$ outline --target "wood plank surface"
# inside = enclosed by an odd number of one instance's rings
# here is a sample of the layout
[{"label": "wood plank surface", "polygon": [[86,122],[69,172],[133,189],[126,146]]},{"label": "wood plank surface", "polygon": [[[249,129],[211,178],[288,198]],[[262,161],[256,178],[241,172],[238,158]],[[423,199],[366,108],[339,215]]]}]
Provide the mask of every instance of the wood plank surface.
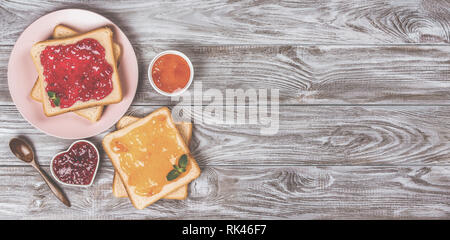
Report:
[{"label": "wood plank surface", "polygon": [[24,29],[36,19],[47,13],[63,8],[82,8],[97,12],[111,19],[122,28],[134,43],[218,44],[290,44],[294,43],[313,44],[365,44],[432,43],[444,44],[450,42],[450,2],[438,0],[423,1],[419,0],[398,1],[394,0],[387,1],[381,0],[368,1],[352,0],[296,1],[223,1],[219,0],[203,1],[199,0],[155,1],[118,1],[106,4],[102,0],[86,1],[52,1],[32,0],[25,3],[19,0],[2,0],[0,4],[0,15],[2,16],[0,24],[1,37],[0,44],[13,44]]},{"label": "wood plank surface", "polygon": [[[148,65],[154,56],[161,51],[174,48],[184,52],[191,58],[195,69],[194,83],[201,83],[204,92],[210,89],[219,89],[224,96],[224,101],[231,98],[225,94],[227,89],[279,89],[279,104],[402,104],[407,105],[450,104],[450,45],[444,46],[258,46],[254,45],[226,46],[174,46],[136,45],[135,49],[138,56],[140,73],[138,90],[133,105],[172,105],[177,103],[157,93],[148,82],[147,71]],[[7,105],[12,104],[7,85],[7,68],[0,68],[0,104]],[[11,47],[0,47],[0,65],[7,66]],[[202,104],[210,104],[205,100]],[[31,85],[35,79],[30,79]],[[189,91],[194,91],[193,85]]]},{"label": "wood plank surface", "polygon": [[[362,106],[279,106],[279,132],[272,136],[261,136],[261,124],[225,124],[214,122],[197,122],[198,112],[195,112],[193,135],[190,148],[200,165],[332,165],[433,165],[448,166],[450,162],[450,106],[422,107]],[[0,119],[2,123],[0,145],[7,146],[9,139],[19,135],[26,135],[34,144],[41,164],[47,165],[54,154],[63,150],[69,146],[72,140],[63,140],[48,136],[39,132],[21,118],[15,107],[3,107]],[[8,148],[2,147],[0,151],[0,163],[10,165],[23,165],[23,163],[15,159]],[[158,108],[154,106],[136,106],[129,109],[132,115],[142,117]],[[90,139],[100,148],[103,134]],[[103,165],[111,166],[109,160],[103,159]],[[248,112],[250,108],[244,108]]]},{"label": "wood plank surface", "polygon": [[30,167],[0,167],[0,218],[44,219],[224,219],[340,219],[433,219],[450,217],[450,167],[426,167],[422,166],[406,167],[365,167],[361,166],[347,167],[334,166],[318,167],[219,166],[213,167],[202,167],[202,175],[189,185],[189,197],[185,200],[161,200],[143,210],[136,210],[127,199],[118,199],[113,197],[111,189],[113,172],[111,167],[102,167],[93,186],[89,188],[63,187],[72,204],[72,208],[67,208],[54,197],[35,171]]},{"label": "wood plank surface", "polygon": [[[450,219],[450,2],[438,0],[374,1],[345,0],[301,1],[219,1],[180,0],[168,1],[84,1],[2,0],[0,5],[0,147],[0,197],[0,219]],[[130,39],[136,52],[140,71],[138,91],[127,114],[141,117],[162,106],[174,106],[180,102],[157,94],[148,83],[146,70],[149,62],[159,52],[170,49],[180,50],[189,56],[195,67],[195,83],[202,83],[203,90],[216,89],[223,94],[223,103],[202,101],[203,107],[214,105],[223,106],[231,97],[226,95],[226,89],[279,89],[279,130],[272,136],[261,136],[261,128],[266,127],[257,116],[257,123],[222,123],[209,117],[200,122],[201,110],[192,109],[195,117],[191,149],[203,172],[190,186],[188,200],[162,200],[141,211],[135,210],[127,199],[114,199],[111,190],[113,167],[103,152],[99,172],[93,186],[88,188],[63,187],[72,202],[72,208],[66,208],[53,197],[48,188],[33,169],[13,157],[7,146],[12,137],[22,136],[33,143],[40,163],[49,174],[50,158],[74,142],[48,136],[31,126],[16,109],[8,92],[7,69],[9,56],[15,42],[24,29],[38,18],[53,11],[66,8],[88,9],[106,16],[118,25]],[[254,102],[236,103],[236,109],[224,109],[224,115],[241,111],[255,113]],[[90,139],[100,148],[104,133]]]}]

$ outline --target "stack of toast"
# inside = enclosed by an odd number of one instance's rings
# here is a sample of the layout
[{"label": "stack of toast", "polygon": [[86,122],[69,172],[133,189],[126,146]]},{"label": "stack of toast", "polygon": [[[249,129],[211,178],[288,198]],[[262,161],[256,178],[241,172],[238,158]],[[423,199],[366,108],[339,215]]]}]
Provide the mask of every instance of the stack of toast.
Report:
[{"label": "stack of toast", "polygon": [[[84,33],[80,33],[64,25],[56,25],[52,34],[52,39],[36,43],[31,50],[31,56],[38,72],[38,77],[30,93],[31,98],[42,103],[44,112],[46,116],[53,116],[69,112],[73,112],[81,117],[94,122],[98,121],[101,117],[106,105],[120,102],[122,99],[122,91],[117,68],[119,59],[121,54],[121,49],[119,45],[113,42],[113,33],[111,29],[107,27],[103,27]],[[107,62],[112,68],[112,91],[105,97],[101,99],[90,99],[86,101],[79,100],[69,107],[63,108],[52,103],[49,94],[47,94],[46,88],[48,83],[45,79],[43,64],[41,62],[41,53],[48,47],[62,45],[75,44],[84,39],[94,39],[98,41],[105,50],[105,58]]]},{"label": "stack of toast", "polygon": [[[102,143],[105,151],[113,164],[115,171],[113,182],[113,195],[119,198],[124,197],[128,197],[137,209],[142,209],[146,207],[160,199],[176,199],[181,200],[186,199],[188,192],[187,184],[197,178],[200,174],[200,170],[195,160],[191,155],[188,147],[192,134],[192,123],[174,123],[169,108],[163,107],[143,118],[127,116],[123,117],[116,125],[117,130],[105,136]],[[173,179],[169,179],[170,171],[173,167],[179,166],[183,155],[187,156],[187,163],[184,170]]]}]

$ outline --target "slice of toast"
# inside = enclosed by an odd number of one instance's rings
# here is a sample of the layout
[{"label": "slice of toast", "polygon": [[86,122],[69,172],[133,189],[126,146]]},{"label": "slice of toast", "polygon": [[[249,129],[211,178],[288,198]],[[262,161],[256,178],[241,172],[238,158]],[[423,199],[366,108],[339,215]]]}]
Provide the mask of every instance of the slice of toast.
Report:
[{"label": "slice of toast", "polygon": [[[78,115],[87,119],[93,122],[95,122],[99,120],[104,110],[104,106],[97,106],[83,109],[81,109],[73,112]],[[77,35],[80,33],[66,26],[62,25],[55,26],[52,34],[52,38],[55,39],[65,38]],[[41,90],[40,86],[42,79],[38,77],[32,89],[30,94],[31,98],[39,102],[42,102]],[[119,44],[115,43],[113,45],[113,50],[116,61],[118,64],[121,53],[121,49]]]},{"label": "slice of toast", "polygon": [[107,62],[112,68],[112,92],[102,99],[99,100],[93,99],[86,101],[79,100],[69,107],[65,108],[61,108],[58,106],[52,106],[48,95],[45,90],[47,83],[45,80],[40,85],[42,99],[43,103],[44,113],[48,116],[52,116],[89,107],[95,106],[106,105],[120,102],[122,99],[122,93],[117,66],[113,50],[113,40],[112,42],[113,32],[107,27],[102,27],[86,33],[74,36],[68,38],[47,40],[34,44],[31,50],[31,55],[39,75],[39,78],[45,79],[43,75],[44,69],[42,65],[40,56],[42,51],[48,46],[52,46],[74,44],[86,38],[92,38],[99,42],[105,50],[105,58]]},{"label": "slice of toast", "polygon": [[[126,191],[133,205],[138,209],[143,209],[177,189],[189,183],[200,175],[200,169],[194,158],[191,155],[189,149],[177,129],[171,115],[170,111],[167,107],[163,107],[141,119],[121,129],[106,135],[102,142],[103,147],[110,159],[121,180],[124,184]],[[180,165],[179,159],[184,155],[188,156],[185,171],[181,173],[174,178],[168,178],[173,171],[173,166]]]},{"label": "slice of toast", "polygon": [[[113,179],[113,185],[112,189],[114,197],[123,198],[128,197],[124,186],[120,179],[119,175],[115,171]],[[186,122],[181,122],[179,123],[175,123],[176,126],[186,144],[189,146],[189,143],[192,136],[192,123]],[[188,185],[184,185],[165,196],[164,199],[171,199],[182,200],[187,198],[188,189]],[[126,126],[135,122],[141,118],[129,116],[123,116],[116,124],[116,128],[119,129],[126,127]]]},{"label": "slice of toast", "polygon": [[[60,25],[55,26],[52,36],[53,38],[57,39],[69,37],[79,34],[80,33],[64,25],[58,24]],[[121,48],[119,44],[114,42],[113,43],[113,50],[114,56],[116,59],[117,64],[119,62],[119,58],[121,54]]]}]

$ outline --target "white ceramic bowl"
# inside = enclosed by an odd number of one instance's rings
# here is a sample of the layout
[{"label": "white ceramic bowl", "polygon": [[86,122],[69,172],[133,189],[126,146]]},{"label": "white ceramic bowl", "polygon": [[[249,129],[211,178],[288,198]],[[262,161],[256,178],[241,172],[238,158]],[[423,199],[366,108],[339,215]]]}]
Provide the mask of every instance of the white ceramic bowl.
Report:
[{"label": "white ceramic bowl", "polygon": [[[88,187],[92,185],[94,181],[99,167],[100,157],[99,152],[97,148],[92,142],[85,140],[80,140],[73,142],[67,150],[60,152],[54,155],[51,161],[50,166],[50,170],[53,177],[57,182],[63,185],[67,186],[84,187]],[[84,142],[89,144],[95,148],[97,155],[97,160],[98,158],[96,169],[94,173],[91,181],[90,184],[86,185],[69,184],[61,181],[56,175],[53,170],[53,165],[55,157],[70,150],[73,146],[74,145],[80,142]]]},{"label": "white ceramic bowl", "polygon": [[[148,76],[148,78],[152,87],[159,93],[165,96],[176,96],[180,95],[187,90],[190,86],[193,80],[194,74],[194,70],[193,66],[191,62],[187,56],[181,52],[174,50],[168,50],[162,52],[155,56],[149,65],[147,72]],[[181,57],[187,62],[190,69],[190,77],[188,82],[184,88],[175,92],[171,93],[168,93],[163,91],[157,87],[153,80],[152,75],[152,70],[154,63],[162,56],[167,54],[172,54],[177,55]]]}]

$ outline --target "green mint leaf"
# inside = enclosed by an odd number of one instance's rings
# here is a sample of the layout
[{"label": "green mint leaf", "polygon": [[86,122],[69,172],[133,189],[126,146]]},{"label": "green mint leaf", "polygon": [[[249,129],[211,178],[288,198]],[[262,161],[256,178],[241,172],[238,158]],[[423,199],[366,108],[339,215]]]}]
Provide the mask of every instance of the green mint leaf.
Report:
[{"label": "green mint leaf", "polygon": [[48,91],[47,93],[49,98],[51,99],[55,99],[56,97],[56,93],[52,91]]},{"label": "green mint leaf", "polygon": [[166,177],[167,180],[170,181],[171,181],[177,178],[180,174],[176,169],[174,169],[170,171]]},{"label": "green mint leaf", "polygon": [[180,158],[178,162],[178,167],[184,169],[184,171],[186,167],[188,162],[188,159],[186,154],[183,154]]},{"label": "green mint leaf", "polygon": [[53,100],[53,103],[56,105],[54,106],[59,106],[60,104],[60,98],[56,96],[56,93],[52,91],[48,91],[47,93],[50,100]]},{"label": "green mint leaf", "polygon": [[185,168],[181,168],[175,165],[173,165],[174,169],[180,173],[184,172],[185,170]]},{"label": "green mint leaf", "polygon": [[53,104],[54,102],[55,106],[59,106],[60,104],[60,98],[59,97],[55,97],[57,98],[53,99]]}]

